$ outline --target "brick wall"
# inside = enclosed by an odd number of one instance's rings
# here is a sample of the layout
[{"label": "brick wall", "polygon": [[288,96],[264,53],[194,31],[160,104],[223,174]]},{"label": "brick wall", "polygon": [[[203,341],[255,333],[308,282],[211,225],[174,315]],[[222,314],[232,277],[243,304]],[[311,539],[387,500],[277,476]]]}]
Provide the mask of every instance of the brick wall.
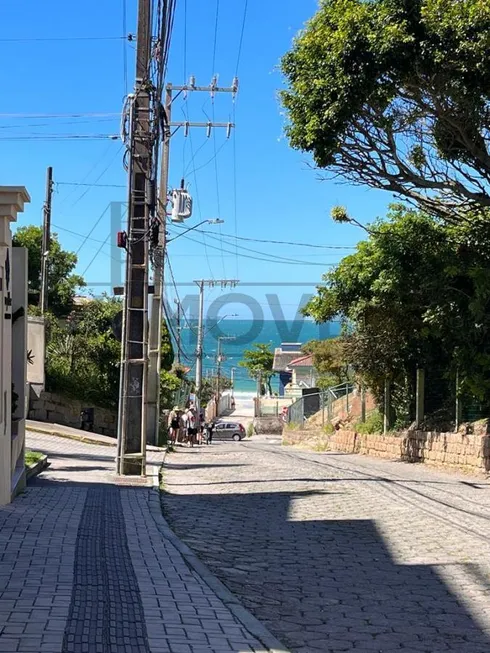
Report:
[{"label": "brick wall", "polygon": [[395,434],[359,434],[354,431],[340,430],[331,435],[320,431],[298,431],[284,430],[282,441],[286,444],[301,444],[318,448],[349,453],[355,453],[410,462],[426,462],[456,468],[461,468],[477,473],[490,472],[490,435],[454,433],[422,432],[418,431]]},{"label": "brick wall", "polygon": [[[30,401],[28,418],[34,420],[51,423],[55,423],[75,428],[80,428],[80,414],[82,409],[91,407],[87,403],[83,403],[77,400],[68,399],[57,394],[42,391],[38,398],[32,397]],[[112,437],[116,437],[117,429],[117,412],[99,407],[95,407],[94,412],[94,432]]]}]

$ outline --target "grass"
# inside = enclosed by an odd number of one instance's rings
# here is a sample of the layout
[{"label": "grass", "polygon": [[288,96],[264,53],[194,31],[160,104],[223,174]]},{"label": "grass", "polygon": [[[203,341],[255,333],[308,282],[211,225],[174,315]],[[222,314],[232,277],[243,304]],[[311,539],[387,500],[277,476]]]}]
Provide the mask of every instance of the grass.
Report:
[{"label": "grass", "polygon": [[25,455],[25,463],[26,467],[30,467],[32,465],[36,463],[43,458],[43,454],[39,452],[28,450],[26,450]]}]

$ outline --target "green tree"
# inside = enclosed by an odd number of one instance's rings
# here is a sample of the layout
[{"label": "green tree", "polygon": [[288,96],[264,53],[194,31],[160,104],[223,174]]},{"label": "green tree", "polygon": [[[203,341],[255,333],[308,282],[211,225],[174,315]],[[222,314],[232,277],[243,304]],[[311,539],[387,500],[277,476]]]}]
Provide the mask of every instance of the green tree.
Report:
[{"label": "green tree", "polygon": [[[77,258],[76,254],[62,249],[57,234],[53,233],[51,237],[48,274],[48,306],[51,312],[58,316],[65,316],[71,311],[73,304],[73,299],[78,289],[86,285],[82,276],[73,273],[77,263]],[[28,254],[29,305],[37,307],[39,303],[42,237],[42,227],[31,225],[19,228],[13,236],[13,245],[27,248]]]},{"label": "green tree", "polygon": [[243,352],[243,358],[238,365],[247,369],[250,377],[257,380],[261,378],[262,384],[261,393],[265,385],[268,387],[270,394],[272,394],[271,380],[274,375],[273,366],[274,356],[270,346],[266,344],[255,343],[252,348]]},{"label": "green tree", "polygon": [[320,8],[297,38],[291,51],[283,57],[282,68],[288,86],[281,96],[288,115],[287,133],[292,147],[311,153],[318,167],[357,183],[387,190],[408,199],[429,213],[453,222],[466,214],[490,207],[489,181],[490,177],[490,116],[489,112],[490,70],[488,55],[490,48],[490,3],[485,0],[322,0]]},{"label": "green tree", "polygon": [[[399,415],[408,415],[414,407],[410,405],[417,366],[425,368],[441,386],[441,397],[434,397],[433,410],[453,400],[456,369],[461,376],[463,390],[487,404],[490,391],[490,315],[487,308],[490,298],[490,253],[488,233],[489,221],[481,214],[460,225],[447,226],[422,213],[394,205],[386,221],[371,226],[368,239],[360,243],[355,253],[346,257],[331,271],[324,276],[325,285],[319,289],[304,311],[321,323],[339,316],[343,321],[343,347],[346,359],[381,398],[385,378],[390,377],[394,381],[396,407]],[[433,391],[433,383],[426,384]]]},{"label": "green tree", "polygon": [[350,381],[352,376],[350,372],[350,367],[344,349],[344,341],[340,338],[332,338],[323,340],[314,340],[310,341],[304,345],[303,351],[308,354],[312,354],[313,364],[319,375],[317,386],[324,388],[341,384]]},{"label": "green tree", "polygon": [[121,302],[114,298],[104,297],[100,299],[90,299],[68,315],[65,319],[61,320],[51,313],[47,317],[47,346],[46,371],[48,388],[61,394],[78,398],[89,404],[105,407],[116,407],[118,398],[120,359],[120,344],[116,339],[112,330],[113,320],[122,307]]}]

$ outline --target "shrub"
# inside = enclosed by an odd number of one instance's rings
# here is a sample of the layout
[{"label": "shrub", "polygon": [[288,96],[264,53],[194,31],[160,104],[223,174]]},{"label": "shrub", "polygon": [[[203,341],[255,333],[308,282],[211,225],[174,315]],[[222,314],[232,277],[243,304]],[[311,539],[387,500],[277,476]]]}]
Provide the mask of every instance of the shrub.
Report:
[{"label": "shrub", "polygon": [[254,426],[252,422],[250,422],[247,427],[247,437],[252,437],[253,434],[254,436]]},{"label": "shrub", "polygon": [[367,417],[365,422],[358,422],[355,426],[355,430],[359,433],[364,434],[368,434],[382,432],[384,427],[384,422],[383,417],[379,411],[375,410]]}]

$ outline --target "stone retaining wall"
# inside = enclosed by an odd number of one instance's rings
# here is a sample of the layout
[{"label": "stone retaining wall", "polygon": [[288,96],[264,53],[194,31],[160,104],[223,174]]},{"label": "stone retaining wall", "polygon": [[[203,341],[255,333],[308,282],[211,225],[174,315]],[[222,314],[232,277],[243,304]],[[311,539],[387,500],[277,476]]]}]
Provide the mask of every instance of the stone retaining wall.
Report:
[{"label": "stone retaining wall", "polygon": [[393,434],[359,434],[354,431],[340,430],[332,434],[327,434],[321,431],[300,431],[284,430],[283,435],[283,444],[303,444],[318,449],[361,454],[392,459],[394,458],[409,462],[426,462],[456,468],[463,468],[471,472],[490,472],[490,435],[412,431]]},{"label": "stone retaining wall", "polygon": [[[89,404],[76,400],[66,398],[60,395],[43,391],[38,398],[32,397],[30,401],[28,418],[34,420],[51,423],[55,423],[75,428],[80,428],[80,414],[83,409],[91,407]],[[117,411],[96,407],[94,409],[94,432],[112,437],[116,437],[117,431]]]}]

